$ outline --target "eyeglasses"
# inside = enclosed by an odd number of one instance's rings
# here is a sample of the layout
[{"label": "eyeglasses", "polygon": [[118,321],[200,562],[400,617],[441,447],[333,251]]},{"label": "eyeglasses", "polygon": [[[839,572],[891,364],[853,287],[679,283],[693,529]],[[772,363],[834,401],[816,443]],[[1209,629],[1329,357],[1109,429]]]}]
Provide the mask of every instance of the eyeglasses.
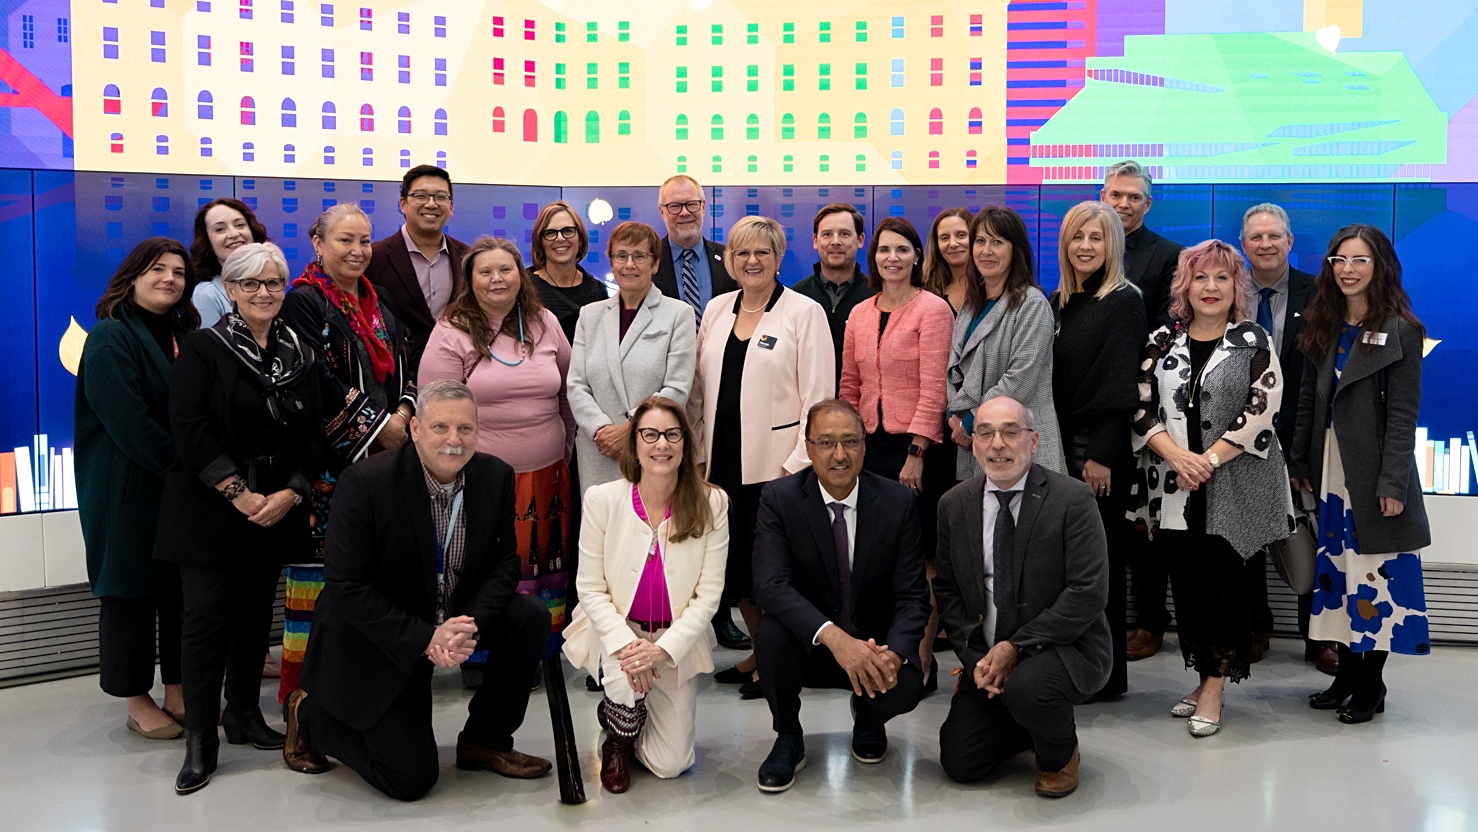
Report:
[{"label": "eyeglasses", "polygon": [[254,294],[264,287],[273,294],[283,292],[288,282],[284,279],[279,277],[264,280],[251,278],[229,281],[247,294]]},{"label": "eyeglasses", "polygon": [[557,229],[552,228],[544,230],[541,234],[542,241],[551,242],[561,237],[565,239],[573,239],[577,237],[579,232],[577,227],[570,226]]},{"label": "eyeglasses", "polygon": [[611,263],[619,265],[629,261],[634,264],[640,266],[649,261],[652,257],[649,253],[640,251],[630,253],[622,251],[617,251],[610,256]]},{"label": "eyeglasses", "polygon": [[1347,264],[1356,268],[1362,269],[1369,266],[1372,262],[1373,258],[1369,256],[1361,256],[1347,257],[1336,255],[1326,258],[1328,263],[1335,269],[1342,268]]},{"label": "eyeglasses", "polygon": [[659,438],[665,438],[669,445],[674,445],[683,441],[685,434],[682,428],[673,427],[664,431],[653,428],[640,428],[637,432],[638,437],[647,444],[655,444]]},{"label": "eyeglasses", "polygon": [[977,428],[973,434],[975,438],[987,443],[993,442],[997,434],[1006,442],[1012,442],[1020,438],[1033,429],[1011,426],[999,429]]},{"label": "eyeglasses", "polygon": [[695,200],[691,201],[663,203],[658,206],[668,213],[674,215],[679,214],[685,210],[690,213],[695,214],[702,210],[704,204],[704,200]]},{"label": "eyeglasses", "polygon": [[839,445],[848,452],[856,450],[863,444],[863,438],[855,436],[848,436],[839,440],[828,437],[814,440],[807,438],[806,443],[825,451],[830,451]]},{"label": "eyeglasses", "polygon": [[421,191],[408,193],[407,198],[414,203],[423,205],[429,202],[440,204],[450,204],[452,201],[452,197],[449,193],[443,192],[430,193]]},{"label": "eyeglasses", "polygon": [[763,248],[751,250],[747,249],[733,250],[732,255],[735,260],[762,259],[767,259],[773,257],[775,253],[774,250]]}]

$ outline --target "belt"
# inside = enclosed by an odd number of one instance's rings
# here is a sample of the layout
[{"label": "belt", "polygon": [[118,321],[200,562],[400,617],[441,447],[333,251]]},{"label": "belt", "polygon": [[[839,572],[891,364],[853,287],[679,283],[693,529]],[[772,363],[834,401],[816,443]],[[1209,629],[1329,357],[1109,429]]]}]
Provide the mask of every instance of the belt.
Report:
[{"label": "belt", "polygon": [[672,621],[650,622],[631,619],[632,623],[645,632],[649,633],[653,633],[658,630],[667,628],[671,626]]}]

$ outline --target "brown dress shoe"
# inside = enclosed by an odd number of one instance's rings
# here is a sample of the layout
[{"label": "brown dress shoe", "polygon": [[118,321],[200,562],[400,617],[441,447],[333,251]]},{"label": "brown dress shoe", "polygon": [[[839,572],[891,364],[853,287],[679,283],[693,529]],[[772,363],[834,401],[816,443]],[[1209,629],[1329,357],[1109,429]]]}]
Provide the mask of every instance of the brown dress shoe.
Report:
[{"label": "brown dress shoe", "polygon": [[1268,651],[1270,644],[1270,634],[1266,633],[1253,633],[1251,643],[1249,663],[1256,663],[1262,661]]},{"label": "brown dress shoe", "polygon": [[514,750],[501,751],[464,742],[459,737],[456,754],[456,768],[464,770],[489,770],[506,777],[517,779],[534,779],[548,774],[552,768],[550,761]]},{"label": "brown dress shoe", "polygon": [[1074,751],[1067,765],[1059,771],[1053,772],[1039,772],[1035,788],[1037,795],[1047,798],[1058,798],[1067,796],[1073,793],[1078,786],[1078,772],[1080,760],[1080,754],[1078,749],[1075,745]]},{"label": "brown dress shoe", "polygon": [[302,739],[299,728],[299,708],[307,696],[306,690],[298,689],[290,693],[284,704],[284,714],[286,725],[286,736],[283,748],[284,760],[288,767],[299,772],[309,774],[319,774],[329,771],[331,767],[329,762]]},{"label": "brown dress shoe", "polygon": [[1320,644],[1314,650],[1314,660],[1317,670],[1327,675],[1335,676],[1339,668],[1339,657],[1337,649],[1327,644]]},{"label": "brown dress shoe", "polygon": [[1127,661],[1135,661],[1151,657],[1158,652],[1163,642],[1163,637],[1142,629],[1135,629],[1127,639],[1125,653]]},{"label": "brown dress shoe", "polygon": [[624,738],[609,733],[602,747],[602,766],[600,776],[603,787],[608,791],[617,794],[626,792],[630,786],[630,767],[633,757],[634,738]]}]

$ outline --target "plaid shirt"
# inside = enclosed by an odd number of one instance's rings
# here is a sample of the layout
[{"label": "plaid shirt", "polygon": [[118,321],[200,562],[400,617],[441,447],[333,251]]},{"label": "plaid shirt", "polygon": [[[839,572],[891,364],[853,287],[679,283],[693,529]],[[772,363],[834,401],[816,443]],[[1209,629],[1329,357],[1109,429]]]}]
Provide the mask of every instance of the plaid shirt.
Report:
[{"label": "plaid shirt", "polygon": [[[443,621],[451,615],[449,606],[464,562],[466,543],[466,508],[465,503],[458,513],[455,525],[443,555],[445,576],[445,585],[439,593],[440,616]],[[423,464],[423,469],[436,536],[436,546],[441,546],[447,539],[448,525],[451,521],[451,510],[455,495],[463,491],[465,484],[464,472],[459,471],[450,490],[435,479]]]}]

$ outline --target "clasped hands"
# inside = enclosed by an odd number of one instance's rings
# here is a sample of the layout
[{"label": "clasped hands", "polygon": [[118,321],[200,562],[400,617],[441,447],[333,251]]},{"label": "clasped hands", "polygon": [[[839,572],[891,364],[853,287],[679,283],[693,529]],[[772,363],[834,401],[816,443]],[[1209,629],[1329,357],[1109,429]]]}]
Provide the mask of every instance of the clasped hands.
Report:
[{"label": "clasped hands", "polygon": [[[248,489],[243,491],[231,500],[232,506],[247,517],[248,521],[263,527],[271,527],[281,520],[296,503],[296,493],[290,489],[284,489],[265,495]],[[239,476],[233,475],[216,484],[218,490],[238,480]]]},{"label": "clasped hands", "polygon": [[847,672],[855,695],[873,698],[878,694],[884,693],[896,686],[899,672],[904,662],[901,656],[884,645],[878,645],[874,638],[863,641],[853,637],[837,626],[826,626],[821,633],[819,642],[830,650],[835,660]]},{"label": "clasped hands", "polygon": [[613,657],[620,661],[622,671],[627,675],[633,690],[638,694],[644,695],[651,692],[654,679],[660,678],[658,667],[672,661],[668,652],[653,642],[642,639],[636,639],[615,653]]},{"label": "clasped hands", "polygon": [[1176,472],[1178,486],[1193,491],[1209,480],[1216,469],[1204,454],[1199,454],[1180,447],[1165,458]]},{"label": "clasped hands", "polygon": [[424,653],[437,667],[455,667],[468,660],[475,651],[477,644],[477,628],[475,620],[469,616],[463,615],[450,618],[437,627]]},{"label": "clasped hands", "polygon": [[1002,641],[995,644],[976,664],[973,670],[973,680],[978,689],[986,690],[989,699],[1001,695],[1004,690],[1004,685],[1020,659],[1020,650],[1009,641]]}]

